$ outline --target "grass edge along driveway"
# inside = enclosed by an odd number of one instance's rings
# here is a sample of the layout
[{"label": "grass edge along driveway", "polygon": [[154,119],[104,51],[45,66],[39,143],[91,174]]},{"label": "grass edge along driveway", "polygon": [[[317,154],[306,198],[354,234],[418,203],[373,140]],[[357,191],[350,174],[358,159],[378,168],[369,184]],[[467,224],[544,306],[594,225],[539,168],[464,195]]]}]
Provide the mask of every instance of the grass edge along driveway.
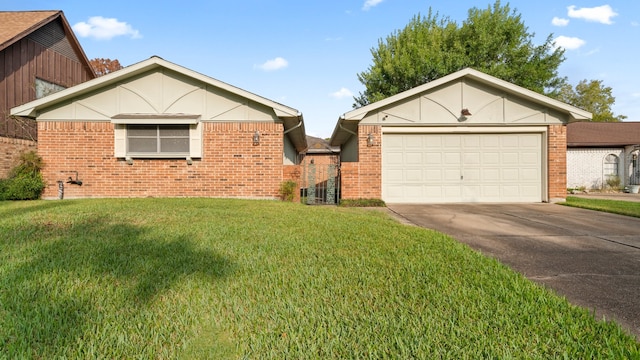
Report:
[{"label": "grass edge along driveway", "polygon": [[0,202],[0,358],[368,358],[640,358],[640,345],[615,323],[597,321],[588,310],[576,307],[511,270],[440,233],[397,223],[385,214],[368,210],[310,206],[272,201],[205,199],[105,199],[21,202]]},{"label": "grass edge along driveway", "polygon": [[597,199],[584,198],[568,196],[565,202],[561,202],[560,204],[568,206],[576,207],[593,210],[629,216],[636,217],[640,217],[640,202],[625,201],[621,200]]}]

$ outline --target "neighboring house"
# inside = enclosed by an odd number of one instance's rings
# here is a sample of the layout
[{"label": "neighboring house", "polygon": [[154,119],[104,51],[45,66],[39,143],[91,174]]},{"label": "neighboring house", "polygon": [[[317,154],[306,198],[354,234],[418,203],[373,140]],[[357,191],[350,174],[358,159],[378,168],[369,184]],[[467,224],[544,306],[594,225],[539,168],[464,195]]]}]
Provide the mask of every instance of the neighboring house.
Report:
[{"label": "neighboring house", "polygon": [[59,185],[64,185],[64,197],[211,197],[276,198],[281,182],[291,179],[299,181],[299,154],[307,147],[302,114],[297,110],[275,102],[156,57],[152,57],[144,61],[43,98],[12,109],[12,114],[34,118],[38,125],[38,151],[45,163],[43,174],[47,185],[43,198],[59,198]]},{"label": "neighboring house", "polygon": [[465,69],[388,98],[351,111],[340,117],[333,133],[330,144],[341,147],[341,198],[380,198],[389,203],[502,202],[542,202],[555,201],[566,197],[566,124],[570,121],[591,119],[590,113],[472,69]]},{"label": "neighboring house", "polygon": [[303,155],[301,163],[302,168],[301,183],[302,195],[306,197],[306,203],[315,204],[334,204],[337,202],[339,195],[337,191],[339,188],[339,157],[340,147],[330,146],[329,141],[319,138],[310,136],[306,136],[308,147]]},{"label": "neighboring house", "polygon": [[577,122],[567,125],[567,184],[568,188],[602,189],[607,187],[607,182],[613,184],[620,180],[620,186],[636,185],[640,184],[640,169],[638,160],[640,145],[640,122],[618,122],[612,123],[590,122]]},{"label": "neighboring house", "polygon": [[56,91],[93,79],[95,75],[88,60],[61,11],[22,11],[18,12],[0,12],[0,178],[5,177],[22,151],[35,148],[36,130],[35,122],[29,120],[9,117],[9,110],[14,107],[39,98]]}]

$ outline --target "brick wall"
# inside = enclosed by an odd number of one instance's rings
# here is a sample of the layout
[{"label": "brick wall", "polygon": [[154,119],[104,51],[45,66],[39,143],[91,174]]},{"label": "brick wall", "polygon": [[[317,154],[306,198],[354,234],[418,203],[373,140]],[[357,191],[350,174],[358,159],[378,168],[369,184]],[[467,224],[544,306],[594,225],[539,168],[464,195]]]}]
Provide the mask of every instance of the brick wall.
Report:
[{"label": "brick wall", "polygon": [[21,154],[28,151],[35,150],[37,143],[34,141],[12,138],[0,137],[0,178],[6,178],[11,170],[17,163]]},{"label": "brick wall", "polygon": [[550,125],[548,135],[548,191],[549,201],[557,201],[566,198],[567,165],[566,158],[567,151],[566,138],[566,125]]},{"label": "brick wall", "polygon": [[[373,125],[362,125],[358,127],[358,162],[347,162],[341,163],[341,197],[345,199],[371,198],[380,199],[382,195],[381,192],[381,167],[382,163],[381,146],[381,127]],[[373,134],[374,142],[373,146],[367,146],[367,138],[369,134]]]},{"label": "brick wall", "polygon": [[604,173],[604,160],[607,155],[612,154],[617,156],[619,160],[618,167],[618,175],[626,184],[629,179],[625,176],[624,165],[626,162],[624,148],[572,148],[567,150],[567,187],[571,188],[575,188],[584,186],[587,189],[603,189],[606,184],[606,177]]},{"label": "brick wall", "polygon": [[286,181],[291,180],[297,183],[294,194],[293,202],[300,202],[300,195],[301,173],[301,165],[283,165],[283,174],[282,181]]},{"label": "brick wall", "polygon": [[[283,168],[283,125],[270,123],[203,123],[203,159],[194,159],[192,165],[188,165],[184,159],[133,159],[133,165],[129,165],[122,159],[114,158],[114,126],[110,123],[78,122],[39,122],[38,126],[39,140],[38,149],[45,162],[43,173],[47,186],[42,198],[57,198],[57,181],[77,176],[84,182],[82,186],[65,184],[65,198],[90,197],[214,197],[277,198],[279,186],[285,176]],[[253,146],[252,137],[257,129],[261,135],[259,145]]]}]

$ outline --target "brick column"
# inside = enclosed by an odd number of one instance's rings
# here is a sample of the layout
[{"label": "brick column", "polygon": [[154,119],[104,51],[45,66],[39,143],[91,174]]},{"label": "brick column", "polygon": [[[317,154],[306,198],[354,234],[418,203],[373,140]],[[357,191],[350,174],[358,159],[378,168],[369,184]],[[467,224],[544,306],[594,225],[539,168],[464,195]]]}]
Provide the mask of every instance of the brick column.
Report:
[{"label": "brick column", "polygon": [[562,200],[566,199],[567,164],[566,159],[567,146],[566,131],[566,125],[550,125],[548,133],[548,197],[550,202]]},{"label": "brick column", "polygon": [[[368,198],[381,199],[381,128],[382,127],[374,125],[363,125],[358,127],[358,162],[346,162],[341,164],[341,196],[345,199],[361,199]],[[373,146],[368,146],[367,140],[370,133],[373,138]]]}]

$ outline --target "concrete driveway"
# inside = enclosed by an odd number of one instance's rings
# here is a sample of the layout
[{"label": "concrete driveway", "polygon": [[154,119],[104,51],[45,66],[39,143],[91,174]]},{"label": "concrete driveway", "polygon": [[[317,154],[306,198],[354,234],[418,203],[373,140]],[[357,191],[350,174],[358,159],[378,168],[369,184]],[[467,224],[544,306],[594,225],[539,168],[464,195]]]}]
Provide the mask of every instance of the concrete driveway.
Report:
[{"label": "concrete driveway", "polygon": [[489,204],[397,205],[392,204],[387,207],[397,215],[410,223],[445,233],[481,252],[497,259],[534,281],[554,290],[572,303],[595,311],[597,319],[615,320],[640,340],[640,219],[551,204]]}]

